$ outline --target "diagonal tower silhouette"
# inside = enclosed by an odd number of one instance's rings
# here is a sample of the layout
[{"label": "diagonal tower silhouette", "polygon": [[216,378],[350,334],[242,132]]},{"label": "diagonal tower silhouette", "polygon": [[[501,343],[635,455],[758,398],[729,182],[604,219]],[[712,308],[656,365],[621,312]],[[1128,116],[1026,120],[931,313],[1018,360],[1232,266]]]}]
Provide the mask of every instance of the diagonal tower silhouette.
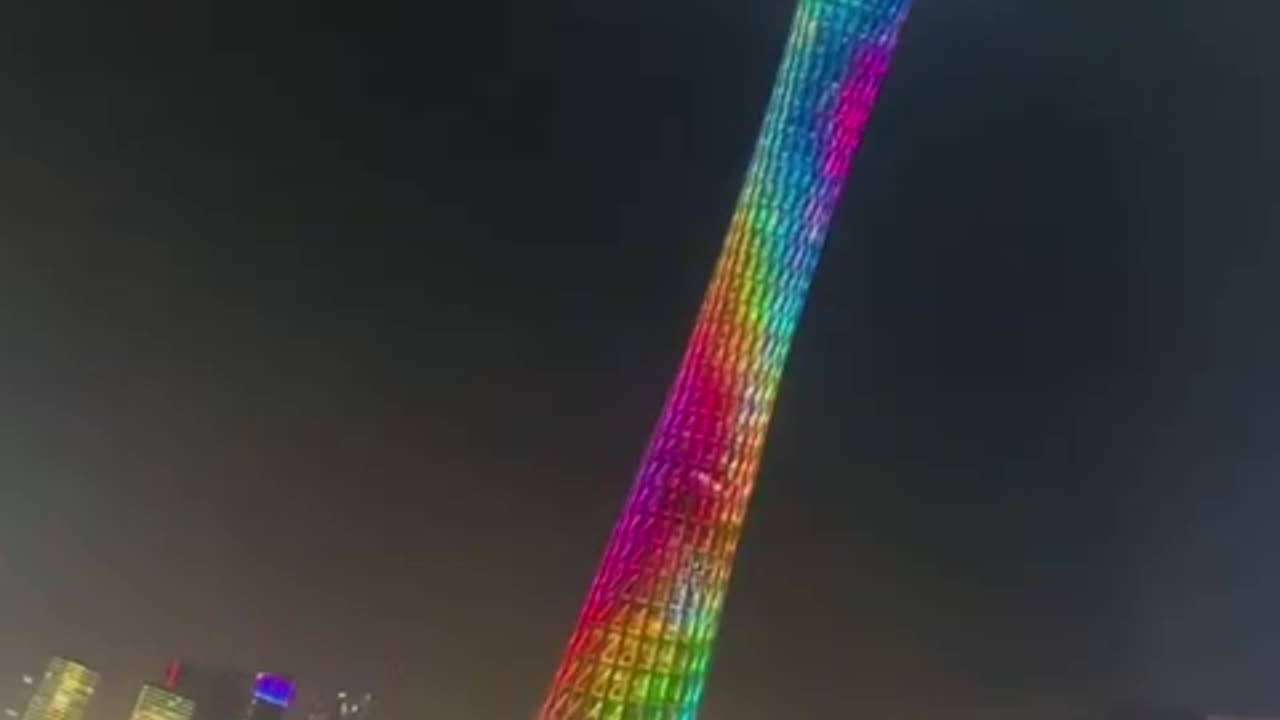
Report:
[{"label": "diagonal tower silhouette", "polygon": [[910,0],[800,0],[753,160],[689,345],[623,513],[614,530],[580,618],[540,715],[540,720],[695,720],[701,701],[716,632],[783,367],[841,190],[906,16]]}]

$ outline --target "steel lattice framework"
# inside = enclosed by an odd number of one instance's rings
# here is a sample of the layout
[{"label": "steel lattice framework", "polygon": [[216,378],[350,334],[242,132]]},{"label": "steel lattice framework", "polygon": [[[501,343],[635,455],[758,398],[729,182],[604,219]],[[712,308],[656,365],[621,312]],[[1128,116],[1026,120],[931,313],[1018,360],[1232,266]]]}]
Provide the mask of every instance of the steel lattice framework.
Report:
[{"label": "steel lattice framework", "polygon": [[908,11],[910,0],[800,0],[758,144],[689,346],[621,518],[615,528],[577,626],[539,717],[543,720],[694,720],[701,700],[724,599],[784,364],[844,181]]}]

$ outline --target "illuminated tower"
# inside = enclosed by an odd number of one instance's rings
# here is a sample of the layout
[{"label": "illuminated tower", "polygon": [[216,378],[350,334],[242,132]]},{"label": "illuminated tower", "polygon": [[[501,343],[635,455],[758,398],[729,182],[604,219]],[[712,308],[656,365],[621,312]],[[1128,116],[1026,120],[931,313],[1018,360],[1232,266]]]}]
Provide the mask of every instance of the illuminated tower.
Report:
[{"label": "illuminated tower", "polygon": [[53,658],[23,714],[22,720],[83,720],[100,678],[99,674],[79,663],[62,658]]},{"label": "illuminated tower", "polygon": [[129,720],[193,720],[197,704],[192,700],[162,688],[151,685],[143,685]]},{"label": "illuminated tower", "polygon": [[683,360],[622,515],[613,532],[578,623],[539,717],[543,720],[694,720],[700,703],[729,578],[783,367],[841,190],[905,18],[910,0],[800,0],[762,131],[725,242]]}]

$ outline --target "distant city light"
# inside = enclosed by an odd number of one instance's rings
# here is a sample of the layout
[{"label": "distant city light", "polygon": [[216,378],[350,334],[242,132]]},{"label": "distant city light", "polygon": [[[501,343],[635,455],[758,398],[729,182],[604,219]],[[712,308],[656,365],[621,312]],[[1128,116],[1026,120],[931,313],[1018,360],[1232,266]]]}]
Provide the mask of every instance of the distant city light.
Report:
[{"label": "distant city light", "polygon": [[254,690],[254,698],[281,708],[288,708],[294,696],[295,690],[294,683],[291,678],[265,673],[259,673],[256,680]]}]

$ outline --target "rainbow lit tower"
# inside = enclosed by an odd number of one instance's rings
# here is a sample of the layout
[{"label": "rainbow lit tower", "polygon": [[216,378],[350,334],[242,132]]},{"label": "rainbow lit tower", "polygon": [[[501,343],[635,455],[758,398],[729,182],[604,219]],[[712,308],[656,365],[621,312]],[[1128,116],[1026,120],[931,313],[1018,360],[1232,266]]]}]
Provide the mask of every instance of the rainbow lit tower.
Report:
[{"label": "rainbow lit tower", "polygon": [[694,720],[702,698],[715,635],[783,367],[850,163],[858,146],[911,0],[801,0],[755,154],[688,348],[620,520],[615,527],[578,624],[539,717],[543,720]]}]

